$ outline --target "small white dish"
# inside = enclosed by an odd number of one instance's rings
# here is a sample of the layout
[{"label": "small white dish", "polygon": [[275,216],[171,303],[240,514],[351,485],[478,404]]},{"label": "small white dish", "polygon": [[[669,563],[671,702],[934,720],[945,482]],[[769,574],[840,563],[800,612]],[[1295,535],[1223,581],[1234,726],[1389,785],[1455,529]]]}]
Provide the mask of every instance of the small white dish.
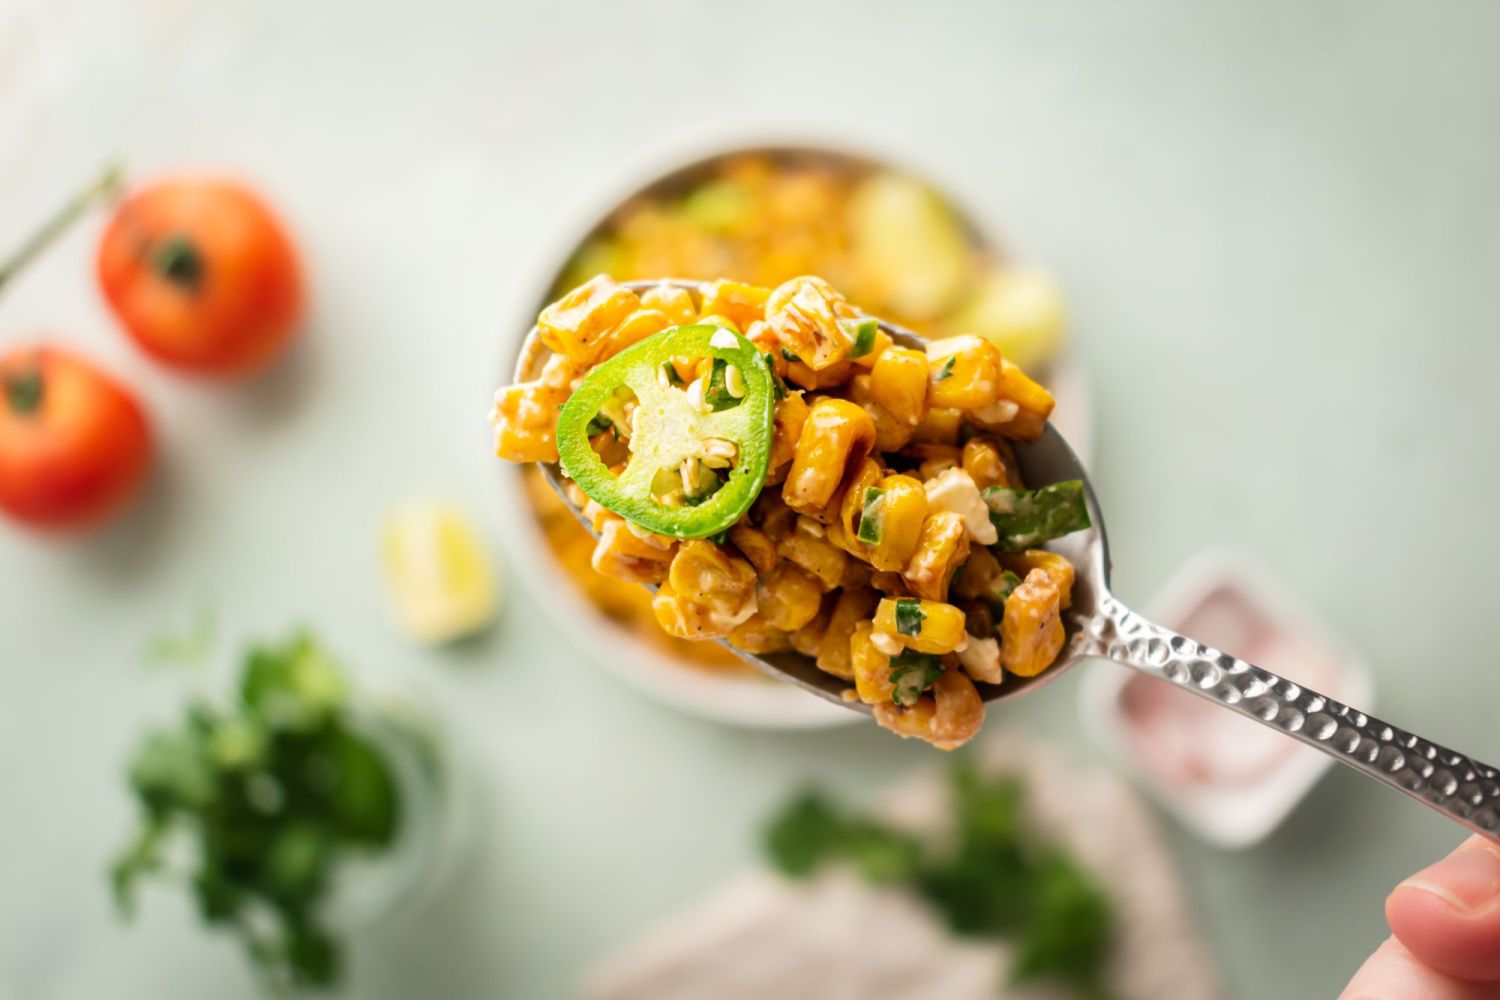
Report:
[{"label": "small white dish", "polygon": [[[1244,848],[1263,840],[1287,817],[1333,762],[1325,755],[1247,720],[1239,719],[1165,681],[1105,663],[1091,664],[1079,694],[1084,724],[1102,745],[1167,811],[1206,840],[1226,848]],[[1341,702],[1370,707],[1374,683],[1366,663],[1346,644],[1297,609],[1265,571],[1243,555],[1218,550],[1201,554],[1182,568],[1153,600],[1147,616],[1164,626],[1266,667]]]}]

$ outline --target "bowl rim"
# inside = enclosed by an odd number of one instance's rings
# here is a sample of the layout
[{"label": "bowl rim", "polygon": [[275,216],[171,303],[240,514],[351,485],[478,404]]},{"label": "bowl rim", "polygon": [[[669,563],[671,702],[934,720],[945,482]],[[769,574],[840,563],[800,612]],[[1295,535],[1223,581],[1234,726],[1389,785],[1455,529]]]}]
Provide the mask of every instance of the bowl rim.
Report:
[{"label": "bowl rim", "polygon": [[[1000,260],[1025,261],[1003,238],[1004,230],[937,166],[867,137],[793,128],[742,128],[671,139],[651,146],[581,192],[560,215],[563,221],[529,267],[520,268],[503,314],[508,324],[501,337],[500,385],[511,380],[515,350],[580,246],[603,229],[630,200],[686,183],[732,157],[758,154],[826,160],[870,171],[888,170],[916,178],[950,205],[965,232],[980,250]],[[845,710],[790,687],[755,676],[715,675],[687,664],[600,613],[571,580],[540,537],[533,506],[523,484],[521,468],[501,468],[505,492],[526,529],[505,533],[516,563],[536,570],[526,585],[533,586],[556,626],[591,660],[652,697],[682,711],[729,724],[770,729],[821,728],[860,720],[864,714]],[[1053,369],[1054,391],[1066,404],[1069,419],[1057,421],[1086,463],[1092,453],[1092,414],[1088,378],[1074,351],[1064,346]]]}]

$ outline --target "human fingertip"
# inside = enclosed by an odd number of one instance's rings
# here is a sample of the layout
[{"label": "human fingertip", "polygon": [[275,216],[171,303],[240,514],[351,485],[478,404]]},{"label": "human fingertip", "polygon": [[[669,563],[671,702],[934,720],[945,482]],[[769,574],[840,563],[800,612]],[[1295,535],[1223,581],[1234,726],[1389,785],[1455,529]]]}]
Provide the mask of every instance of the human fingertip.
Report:
[{"label": "human fingertip", "polygon": [[1392,902],[1401,891],[1416,891],[1432,895],[1460,914],[1467,915],[1483,911],[1500,902],[1500,847],[1480,837],[1473,837],[1446,857],[1402,882],[1392,894]]}]

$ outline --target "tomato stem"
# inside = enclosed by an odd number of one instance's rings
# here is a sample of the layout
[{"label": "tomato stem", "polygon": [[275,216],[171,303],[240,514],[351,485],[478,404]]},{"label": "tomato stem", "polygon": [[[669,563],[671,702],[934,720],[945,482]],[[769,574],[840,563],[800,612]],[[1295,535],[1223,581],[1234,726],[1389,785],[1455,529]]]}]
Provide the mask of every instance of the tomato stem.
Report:
[{"label": "tomato stem", "polygon": [[12,412],[23,415],[32,413],[40,408],[45,391],[45,385],[40,371],[34,367],[25,370],[8,374],[3,379],[4,397]]},{"label": "tomato stem", "polygon": [[0,289],[2,289],[64,232],[99,198],[113,195],[121,189],[123,178],[122,164],[110,163],[96,179],[47,219],[10,256],[0,263]]},{"label": "tomato stem", "polygon": [[196,291],[202,281],[204,267],[202,258],[194,244],[183,236],[173,236],[158,245],[150,257],[151,265],[160,276],[190,291]]}]

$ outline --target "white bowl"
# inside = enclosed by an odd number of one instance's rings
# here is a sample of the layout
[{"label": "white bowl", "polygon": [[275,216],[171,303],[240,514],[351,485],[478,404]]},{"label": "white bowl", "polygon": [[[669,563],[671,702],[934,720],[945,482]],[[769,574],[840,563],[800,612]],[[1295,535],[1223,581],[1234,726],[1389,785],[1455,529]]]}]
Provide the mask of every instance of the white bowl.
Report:
[{"label": "white bowl", "polygon": [[[686,712],[724,723],[771,729],[817,728],[858,721],[862,716],[770,679],[690,665],[599,612],[583,595],[554,558],[534,523],[520,525],[507,540],[515,550],[512,565],[529,567],[525,583],[538,588],[562,633],[573,635],[598,663],[644,693]],[[510,382],[515,350],[577,249],[629,199],[734,155],[782,150],[817,154],[856,165],[885,167],[923,180],[952,205],[978,245],[998,248],[997,228],[975,214],[948,184],[932,179],[933,171],[863,149],[859,142],[828,144],[827,140],[740,135],[715,141],[680,143],[656,151],[621,171],[619,179],[580,199],[571,214],[574,223],[515,290],[499,380]],[[1066,349],[1054,363],[1049,377],[1057,403],[1056,424],[1085,461],[1089,454],[1092,426],[1087,378]],[[502,483],[514,510],[529,514],[533,509],[517,469],[506,468]]]}]

